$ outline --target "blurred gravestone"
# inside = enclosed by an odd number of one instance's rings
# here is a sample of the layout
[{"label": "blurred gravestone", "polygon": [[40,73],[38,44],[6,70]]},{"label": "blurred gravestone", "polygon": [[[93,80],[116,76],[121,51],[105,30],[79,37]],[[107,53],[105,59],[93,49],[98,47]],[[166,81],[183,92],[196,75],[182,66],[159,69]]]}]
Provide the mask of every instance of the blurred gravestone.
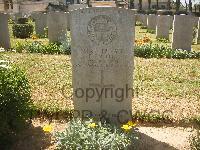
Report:
[{"label": "blurred gravestone", "polygon": [[151,14],[147,16],[147,28],[151,30],[156,30],[156,25],[157,21],[155,20],[157,20],[157,16],[155,14]]},{"label": "blurred gravestone", "polygon": [[189,50],[190,52],[192,43],[193,37],[193,24],[194,22],[190,15],[175,15],[173,24],[173,28],[172,43],[172,48],[175,49]]},{"label": "blurred gravestone", "polygon": [[9,34],[8,21],[9,15],[4,13],[0,13],[0,47],[2,47],[6,49],[9,49],[11,45],[10,44],[10,38]]},{"label": "blurred gravestone", "polygon": [[79,112],[80,117],[84,117],[88,114],[93,117],[99,119],[104,119],[116,122],[124,122],[131,118],[132,106],[133,66],[133,52],[134,30],[134,13],[130,10],[114,8],[101,8],[89,8],[73,11],[70,16],[71,25],[72,51],[72,66],[73,70],[72,77],[74,93],[73,96],[75,110]]},{"label": "blurred gravestone", "polygon": [[157,18],[156,34],[156,38],[160,38],[169,39],[169,35],[170,25],[171,25],[170,23],[171,19],[170,16],[162,15],[158,15]]},{"label": "blurred gravestone", "polygon": [[47,18],[48,34],[49,42],[55,43],[53,42],[61,42],[66,41],[67,37],[67,13],[63,12],[50,12],[47,14]]}]

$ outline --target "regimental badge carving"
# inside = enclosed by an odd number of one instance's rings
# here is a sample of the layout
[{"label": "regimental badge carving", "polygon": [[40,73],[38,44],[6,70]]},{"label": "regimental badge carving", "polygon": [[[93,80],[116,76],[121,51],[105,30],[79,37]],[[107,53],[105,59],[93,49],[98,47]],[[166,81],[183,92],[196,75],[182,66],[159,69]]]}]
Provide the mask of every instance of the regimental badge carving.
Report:
[{"label": "regimental badge carving", "polygon": [[87,28],[87,33],[90,40],[96,44],[101,45],[106,45],[110,43],[114,40],[116,39],[117,35],[117,29],[116,25],[112,19],[108,16],[104,15],[98,15],[100,16],[96,16],[89,21]]}]

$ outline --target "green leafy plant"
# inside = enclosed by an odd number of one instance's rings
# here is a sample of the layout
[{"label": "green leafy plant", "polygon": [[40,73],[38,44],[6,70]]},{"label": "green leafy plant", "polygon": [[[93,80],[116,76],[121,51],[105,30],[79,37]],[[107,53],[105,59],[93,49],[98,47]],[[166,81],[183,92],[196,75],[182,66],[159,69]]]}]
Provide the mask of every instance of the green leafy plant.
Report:
[{"label": "green leafy plant", "polygon": [[136,26],[142,26],[142,22],[137,21],[136,24]]},{"label": "green leafy plant", "polygon": [[22,51],[25,50],[25,44],[21,42],[17,42],[14,47],[15,51],[19,53],[20,53],[24,52]]},{"label": "green leafy plant", "polygon": [[154,34],[157,32],[155,30],[147,29],[147,33]]},{"label": "green leafy plant", "polygon": [[[124,125],[123,128],[128,130],[125,131],[122,129],[118,127],[100,123],[96,124],[91,120],[87,122],[82,122],[79,120],[74,120],[70,121],[68,126],[65,131],[56,133],[55,138],[56,136],[57,145],[57,149],[63,150],[64,149],[74,150],[75,149],[83,149],[85,150],[96,149],[111,150],[109,149],[116,150],[133,149],[137,146],[133,144],[133,143],[137,141],[137,137],[135,131],[134,133],[134,129],[132,129],[131,130],[129,126]],[[130,131],[126,131],[129,130],[130,129]]]},{"label": "green leafy plant", "polygon": [[145,44],[143,45],[139,45],[135,47],[134,52],[135,56],[139,57],[148,58],[166,58],[183,59],[189,58],[192,59],[200,59],[200,52],[195,52],[184,50],[174,50],[170,48],[166,47],[162,45],[162,46],[150,44]]},{"label": "green leafy plant", "polygon": [[12,26],[13,34],[14,37],[23,39],[26,38],[31,38],[29,37],[33,34],[33,30],[34,28],[32,24],[28,23],[28,18],[19,18],[18,20],[18,24],[15,24]]},{"label": "green leafy plant", "polygon": [[147,29],[147,26],[141,26],[141,29]]},{"label": "green leafy plant", "polygon": [[67,41],[61,43],[60,48],[59,48],[61,53],[69,55],[71,54],[71,47],[70,40],[68,37]]},{"label": "green leafy plant", "polygon": [[9,148],[6,146],[10,146],[17,133],[22,130],[25,126],[27,122],[26,122],[31,116],[33,111],[32,103],[30,99],[30,87],[27,79],[24,73],[19,68],[15,67],[10,67],[8,63],[8,62],[1,60],[0,69],[0,123],[0,149],[4,149]]},{"label": "green leafy plant", "polygon": [[51,54],[67,54],[67,55],[71,54],[71,46],[69,41],[67,40],[66,42],[58,43],[53,43],[45,44],[39,41],[30,42],[20,43],[21,42],[16,43],[14,47],[12,48],[16,50],[16,52],[21,52],[25,50],[26,52],[33,53]]},{"label": "green leafy plant", "polygon": [[199,134],[200,131],[197,131],[197,135],[193,135],[190,140],[190,144],[191,150],[200,150],[200,132]]},{"label": "green leafy plant", "polygon": [[24,24],[28,23],[28,18],[18,18],[17,23],[20,24]]},{"label": "green leafy plant", "polygon": [[161,38],[157,38],[157,41],[165,43],[169,43],[170,42],[169,39]]}]

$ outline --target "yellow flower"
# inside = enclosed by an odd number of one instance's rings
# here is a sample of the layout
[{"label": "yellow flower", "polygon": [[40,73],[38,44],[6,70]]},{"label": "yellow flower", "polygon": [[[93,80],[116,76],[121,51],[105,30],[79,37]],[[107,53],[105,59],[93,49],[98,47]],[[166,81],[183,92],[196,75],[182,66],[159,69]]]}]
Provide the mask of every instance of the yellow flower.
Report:
[{"label": "yellow flower", "polygon": [[133,121],[128,121],[127,125],[133,127],[137,125],[136,123],[133,123]]},{"label": "yellow flower", "polygon": [[32,37],[30,37],[34,40],[38,38],[37,37],[36,35],[32,35]]},{"label": "yellow flower", "polygon": [[126,124],[121,127],[121,128],[125,130],[126,131],[130,131],[128,130],[132,129],[132,127],[128,125],[126,125]]},{"label": "yellow flower", "polygon": [[43,131],[47,132],[51,132],[53,129],[54,128],[50,125],[44,125],[43,130]]},{"label": "yellow flower", "polygon": [[97,125],[95,123],[91,123],[87,125],[89,126],[87,127],[91,128],[95,128]]}]

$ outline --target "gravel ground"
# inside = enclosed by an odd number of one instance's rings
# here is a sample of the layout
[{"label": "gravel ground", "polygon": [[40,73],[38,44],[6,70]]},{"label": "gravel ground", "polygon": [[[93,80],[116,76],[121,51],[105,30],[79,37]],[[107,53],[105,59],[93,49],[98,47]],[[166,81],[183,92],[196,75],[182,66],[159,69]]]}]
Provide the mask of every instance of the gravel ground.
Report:
[{"label": "gravel ground", "polygon": [[140,141],[139,149],[144,150],[188,150],[190,149],[190,145],[189,140],[190,136],[195,133],[195,132],[196,131],[189,127],[186,128],[182,127],[151,127],[139,127],[140,137],[141,140]]}]

